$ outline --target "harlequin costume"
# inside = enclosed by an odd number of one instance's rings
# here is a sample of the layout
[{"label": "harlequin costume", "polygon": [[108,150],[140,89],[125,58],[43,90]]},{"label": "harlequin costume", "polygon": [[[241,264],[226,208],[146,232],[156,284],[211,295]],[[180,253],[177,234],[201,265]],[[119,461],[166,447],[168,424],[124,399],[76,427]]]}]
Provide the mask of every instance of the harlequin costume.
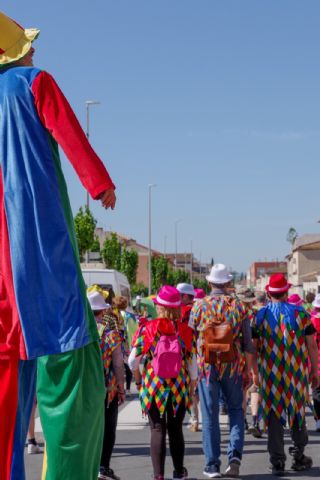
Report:
[{"label": "harlequin costume", "polygon": [[140,331],[133,345],[136,349],[136,356],[144,356],[144,366],[142,376],[142,385],[140,391],[140,399],[143,412],[147,413],[154,399],[161,415],[164,413],[170,394],[174,412],[176,413],[181,403],[184,403],[188,411],[190,407],[189,388],[190,380],[187,363],[191,359],[192,351],[192,344],[193,338],[191,329],[185,323],[177,323],[177,331],[183,347],[183,357],[181,370],[177,378],[173,379],[163,379],[155,375],[152,365],[152,359],[156,346],[161,335],[174,335],[176,332],[174,325],[166,319],[154,319],[146,324]]},{"label": "harlequin costume", "polygon": [[305,407],[309,403],[308,384],[308,354],[306,336],[313,334],[314,330],[309,316],[302,307],[272,298],[272,294],[280,295],[279,300],[289,290],[290,286],[282,274],[272,274],[267,290],[271,296],[271,302],[257,313],[254,329],[254,337],[259,338],[260,348],[258,355],[261,401],[260,409],[263,423],[268,432],[268,447],[271,463],[275,472],[283,473],[285,464],[284,441],[283,443],[284,429],[288,417],[290,431],[294,445],[288,450],[294,457],[292,468],[297,470],[309,468],[312,464],[312,459],[303,455],[308,439],[305,421]]},{"label": "harlequin costume", "polygon": [[[128,361],[130,367],[133,371],[136,379],[140,377],[139,370],[140,359],[143,363],[142,374],[142,383],[137,385],[140,391],[140,399],[143,412],[148,415],[151,433],[150,449],[155,480],[164,480],[164,476],[166,449],[166,434],[168,433],[170,452],[174,467],[173,478],[187,478],[187,472],[183,464],[185,447],[183,432],[183,422],[186,411],[190,409],[190,380],[196,381],[197,371],[194,350],[194,334],[187,324],[179,321],[180,309],[181,304],[179,291],[175,287],[164,285],[153,301],[158,305],[165,308],[164,313],[176,319],[158,318],[147,322],[139,328],[134,339],[133,348]],[[166,369],[157,369],[158,353],[157,344],[166,343],[166,337],[171,338],[176,347],[180,345],[176,352],[177,357],[164,357],[163,366],[174,364],[178,367],[174,370]]]},{"label": "harlequin costume", "polygon": [[[189,324],[198,333],[197,349],[198,363],[200,380],[198,385],[202,415],[202,427],[203,447],[205,458],[204,474],[211,476],[220,476],[221,454],[221,444],[219,420],[219,398],[221,391],[225,398],[229,413],[230,425],[230,436],[227,450],[228,464],[226,471],[226,476],[238,476],[242,457],[244,438],[244,415],[242,405],[243,396],[242,379],[242,374],[245,362],[242,353],[242,349],[247,353],[254,353],[254,348],[251,341],[250,325],[244,305],[235,297],[229,294],[229,285],[232,277],[224,264],[215,264],[206,279],[212,286],[211,294],[203,299],[195,302],[191,312]],[[234,360],[230,363],[221,362],[219,357],[213,365],[205,362],[205,351],[204,330],[211,321],[218,323],[228,323],[232,330],[233,349],[235,354]]]},{"label": "harlequin costume", "polygon": [[104,395],[103,372],[96,325],[86,298],[85,284],[82,278],[70,204],[60,162],[57,143],[61,145],[89,193],[96,200],[106,190],[114,187],[104,165],[91,148],[70,106],[51,75],[37,68],[14,64],[30,51],[32,41],[40,34],[38,29],[25,30],[0,12],[0,251],[0,480],[24,480],[23,450],[32,403],[31,387],[34,382],[36,363],[38,368],[37,389],[38,405],[48,453],[48,470],[43,477],[48,480],[73,479],[92,480],[96,478],[100,457]]}]

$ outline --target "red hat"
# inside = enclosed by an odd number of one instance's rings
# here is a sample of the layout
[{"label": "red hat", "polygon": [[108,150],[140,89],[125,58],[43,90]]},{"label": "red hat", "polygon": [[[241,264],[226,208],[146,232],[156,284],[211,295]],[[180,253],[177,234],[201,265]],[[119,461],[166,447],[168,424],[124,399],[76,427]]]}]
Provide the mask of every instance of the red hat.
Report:
[{"label": "red hat", "polygon": [[276,293],[284,293],[288,291],[290,289],[291,285],[292,284],[288,283],[285,277],[282,273],[271,274],[269,281],[269,283],[266,287],[267,292],[271,293],[269,294]]},{"label": "red hat", "polygon": [[197,299],[201,299],[205,298],[206,295],[203,289],[199,288],[196,288],[194,289],[196,294],[195,297]]},{"label": "red hat", "polygon": [[179,308],[181,305],[180,292],[175,287],[168,285],[164,285],[160,290],[156,298],[153,298],[153,302],[158,305],[171,308]]},{"label": "red hat", "polygon": [[303,299],[297,294],[292,294],[288,299],[288,303],[298,306],[302,305],[303,303]]}]

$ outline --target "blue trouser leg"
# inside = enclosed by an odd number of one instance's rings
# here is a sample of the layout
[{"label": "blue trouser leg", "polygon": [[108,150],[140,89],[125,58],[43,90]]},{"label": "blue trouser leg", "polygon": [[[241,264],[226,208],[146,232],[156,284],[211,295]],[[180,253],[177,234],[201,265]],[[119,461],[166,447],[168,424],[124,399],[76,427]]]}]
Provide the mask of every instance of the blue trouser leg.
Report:
[{"label": "blue trouser leg", "polygon": [[220,446],[220,436],[219,413],[219,397],[220,385],[212,369],[208,384],[204,377],[199,383],[199,389],[200,403],[202,415],[202,427],[203,449],[205,457],[206,466],[216,465],[220,466],[221,461],[220,460],[221,451]]},{"label": "blue trouser leg", "polygon": [[230,378],[229,373],[229,369],[227,369],[221,380],[221,387],[227,403],[230,426],[230,438],[227,453],[229,462],[234,459],[241,461],[244,443],[244,414],[242,406],[243,396],[242,381],[242,377],[237,375]]},{"label": "blue trouser leg", "polygon": [[18,404],[15,427],[13,453],[12,459],[11,474],[10,480],[25,480],[24,455],[24,449],[29,425],[30,417],[35,397],[36,381],[36,360],[19,361],[18,386]]}]

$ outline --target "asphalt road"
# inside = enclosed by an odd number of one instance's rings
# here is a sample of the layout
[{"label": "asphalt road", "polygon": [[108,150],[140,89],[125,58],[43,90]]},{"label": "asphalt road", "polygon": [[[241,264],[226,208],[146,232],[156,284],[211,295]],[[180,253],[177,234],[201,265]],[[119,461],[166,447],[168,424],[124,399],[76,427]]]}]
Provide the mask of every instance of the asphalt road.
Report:
[{"label": "asphalt road", "polygon": [[[149,448],[149,429],[146,421],[142,418],[137,398],[134,394],[121,410],[119,417],[117,438],[111,465],[117,475],[123,480],[149,480],[153,478]],[[248,480],[272,480],[273,476],[268,471],[269,462],[267,453],[266,438],[256,439],[246,433],[244,454],[241,469],[241,478]],[[208,478],[202,475],[203,467],[202,436],[201,432],[193,433],[188,430],[186,422],[185,435],[186,450],[185,465],[189,472],[189,478],[193,480]],[[307,421],[309,430],[309,444],[305,453],[313,458],[314,465],[311,470],[302,474],[288,470],[288,474],[282,478],[295,480],[304,479],[320,478],[320,433],[314,432],[315,422],[309,413]],[[31,455],[25,454],[26,464],[27,480],[41,480],[42,454]],[[222,446],[222,473],[226,465],[226,453],[228,438],[228,420],[226,416],[221,416]],[[171,480],[173,468],[169,452],[167,452],[166,467],[166,478]],[[43,441],[39,420],[37,424],[39,432],[36,436]],[[286,450],[290,444],[289,432],[286,432]],[[291,457],[288,456],[287,466],[289,469]]]}]

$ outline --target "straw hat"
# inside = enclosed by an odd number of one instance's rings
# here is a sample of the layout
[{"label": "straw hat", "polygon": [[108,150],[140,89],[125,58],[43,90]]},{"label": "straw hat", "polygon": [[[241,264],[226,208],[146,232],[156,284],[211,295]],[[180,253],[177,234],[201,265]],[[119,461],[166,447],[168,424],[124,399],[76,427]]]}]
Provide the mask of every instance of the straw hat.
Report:
[{"label": "straw hat", "polygon": [[30,49],[33,41],[38,37],[40,30],[32,28],[28,29],[25,29],[19,25],[13,20],[7,16],[2,12],[0,12],[0,66],[6,65],[16,61],[24,57]]}]

